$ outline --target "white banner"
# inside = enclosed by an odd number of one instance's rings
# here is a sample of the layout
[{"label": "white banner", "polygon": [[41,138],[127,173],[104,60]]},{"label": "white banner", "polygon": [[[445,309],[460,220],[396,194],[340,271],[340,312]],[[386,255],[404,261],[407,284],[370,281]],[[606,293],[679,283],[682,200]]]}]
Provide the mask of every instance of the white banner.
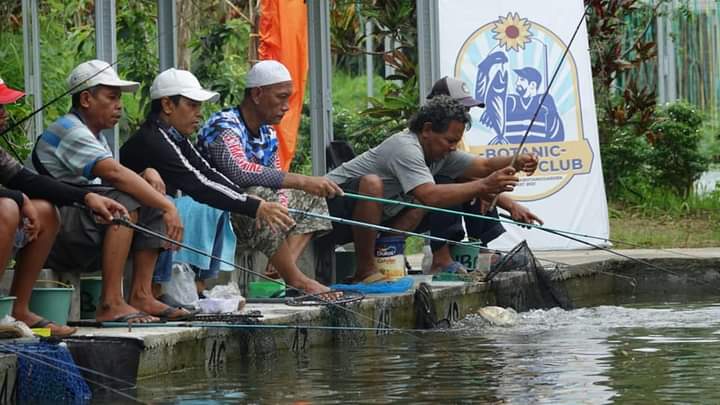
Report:
[{"label": "white banner", "polygon": [[[521,178],[521,182],[511,196],[525,205],[544,220],[547,227],[607,238],[609,231],[607,204],[602,173],[586,25],[581,27],[549,90],[548,83],[554,74],[584,10],[582,0],[508,0],[495,2],[471,0],[439,0],[440,75],[455,77],[466,82],[475,98],[486,103],[485,109],[472,108],[472,128],[464,135],[464,149],[485,157],[514,155],[538,107],[539,112],[521,152],[535,152],[540,158],[539,168],[533,176]],[[506,249],[525,239],[533,249],[563,249],[588,248],[582,244],[538,230],[527,230],[506,224],[507,233],[490,245],[495,248]],[[539,102],[547,91],[547,95],[541,107]],[[603,241],[586,239],[599,245]]]}]

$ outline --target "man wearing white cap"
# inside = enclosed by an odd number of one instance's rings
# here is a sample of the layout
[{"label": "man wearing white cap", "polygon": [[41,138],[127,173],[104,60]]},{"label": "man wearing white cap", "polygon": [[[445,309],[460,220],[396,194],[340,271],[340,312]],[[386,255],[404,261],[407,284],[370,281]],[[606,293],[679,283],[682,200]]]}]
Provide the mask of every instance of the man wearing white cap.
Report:
[{"label": "man wearing white cap", "polygon": [[[62,325],[58,325],[30,311],[29,304],[34,284],[43,266],[57,234],[60,224],[55,205],[60,206],[82,204],[95,212],[104,221],[112,220],[112,214],[127,215],[126,209],[114,201],[82,189],[70,186],[47,177],[35,174],[25,168],[0,147],[0,229],[0,275],[6,267],[10,258],[15,257],[16,261],[10,295],[17,297],[13,306],[12,316],[33,328],[48,328],[52,335],[61,337],[71,335],[77,329]],[[25,94],[10,88],[0,78],[0,131],[4,130],[7,117],[4,112],[5,105],[15,102]]]},{"label": "man wearing white cap", "polygon": [[[274,60],[259,61],[252,67],[246,78],[244,98],[240,106],[227,108],[211,116],[199,131],[198,144],[200,151],[212,165],[239,186],[245,188],[248,193],[270,201],[278,201],[284,206],[323,215],[328,215],[327,204],[323,198],[342,194],[342,190],[334,183],[323,177],[315,177],[283,172],[280,167],[277,135],[272,126],[280,122],[289,108],[288,101],[293,92],[293,83],[289,72],[285,66]],[[292,214],[297,224],[289,234],[282,245],[287,247],[293,264],[316,233],[329,231],[332,226],[330,221]],[[285,252],[278,240],[268,235],[239,235],[238,238],[248,237],[257,240],[256,247],[270,257],[276,252]],[[241,217],[236,217],[236,230],[250,228]]]},{"label": "man wearing white cap", "polygon": [[[203,89],[193,73],[183,70],[169,69],[157,75],[150,89],[151,109],[149,116],[138,132],[126,142],[122,149],[123,162],[135,171],[143,171],[150,167],[157,170],[165,182],[171,195],[179,190],[196,201],[218,209],[232,211],[235,223],[247,223],[247,229],[235,229],[239,236],[239,246],[250,249],[255,248],[258,240],[267,243],[266,239],[272,239],[278,248],[268,256],[288,284],[311,293],[326,292],[327,288],[307,277],[296,267],[288,252],[284,235],[295,224],[288,214],[287,208],[276,202],[265,201],[248,195],[228,178],[214,169],[200,155],[188,138],[194,133],[200,123],[202,102],[218,100],[219,94]],[[195,239],[203,231],[188,228],[187,237]],[[213,225],[212,234],[200,239],[212,238],[216,232]]]},{"label": "man wearing white cap", "polygon": [[[86,187],[117,201],[127,208],[131,221],[140,223],[175,240],[182,240],[182,225],[175,206],[155,189],[161,182],[156,172],[148,171],[141,177],[115,160],[101,131],[115,126],[122,115],[121,93],[134,91],[139,87],[139,83],[122,80],[108,63],[97,59],[77,65],[68,78],[68,87],[72,96],[72,107],[69,113],[59,118],[41,135],[29,159],[37,172],[65,182]],[[187,311],[169,307],[154,298],[151,291],[151,280],[156,261],[163,244],[159,239],[133,232],[130,228],[97,224],[87,211],[72,207],[63,207],[61,211],[62,227],[48,259],[49,267],[62,271],[95,271],[102,267],[103,281],[101,301],[96,313],[96,321],[145,322],[158,321],[157,316],[172,319],[187,316]],[[134,272],[128,305],[124,300],[121,287],[124,267],[130,251],[132,251]]]}]

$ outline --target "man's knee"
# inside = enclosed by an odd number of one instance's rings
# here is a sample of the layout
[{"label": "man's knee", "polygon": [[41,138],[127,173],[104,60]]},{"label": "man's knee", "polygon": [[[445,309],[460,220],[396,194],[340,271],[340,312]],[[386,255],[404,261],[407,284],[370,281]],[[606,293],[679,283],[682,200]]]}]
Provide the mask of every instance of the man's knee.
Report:
[{"label": "man's knee", "polygon": [[366,175],[361,177],[359,185],[359,190],[362,194],[366,195],[377,196],[379,197],[383,195],[383,185],[382,181],[379,176],[375,175]]},{"label": "man's knee", "polygon": [[59,226],[60,220],[59,213],[56,207],[51,203],[45,200],[32,200],[32,203],[37,212],[43,227],[47,229],[56,231]]},{"label": "man's knee", "polygon": [[17,229],[20,223],[20,211],[18,206],[16,202],[9,198],[0,198],[0,229],[7,230],[12,230]]}]

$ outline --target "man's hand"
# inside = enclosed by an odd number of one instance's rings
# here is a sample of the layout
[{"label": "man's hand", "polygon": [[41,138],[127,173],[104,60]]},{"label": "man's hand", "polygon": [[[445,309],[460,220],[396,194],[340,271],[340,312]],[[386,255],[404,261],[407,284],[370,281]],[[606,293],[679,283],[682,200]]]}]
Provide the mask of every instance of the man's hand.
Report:
[{"label": "man's hand", "polygon": [[508,166],[508,167],[495,171],[488,177],[478,180],[483,185],[478,196],[482,198],[486,198],[488,194],[495,194],[503,192],[509,192],[513,191],[519,180],[515,173],[517,172],[513,168]]},{"label": "man's hand", "polygon": [[21,215],[23,219],[23,228],[25,232],[29,242],[30,242],[36,239],[39,233],[40,229],[39,219],[38,214],[36,209],[29,198],[23,193],[23,204],[21,212]]},{"label": "man's hand", "polygon": [[528,176],[532,175],[537,168],[539,161],[537,155],[529,153],[524,153],[517,156],[514,167],[518,171],[524,171]]},{"label": "man's hand", "polygon": [[262,201],[259,206],[256,215],[256,227],[259,229],[263,225],[269,226],[274,232],[282,231],[282,232],[286,231],[296,224],[294,221],[288,214],[288,209],[281,204],[272,202]]},{"label": "man's hand", "polygon": [[166,186],[164,182],[159,174],[154,168],[148,168],[143,171],[141,175],[143,179],[147,181],[154,189],[164,195],[166,194]]},{"label": "man's hand", "polygon": [[[167,237],[178,242],[182,242],[183,238],[183,226],[175,206],[171,204],[171,208],[167,209],[164,213],[163,218],[166,228],[166,233]],[[174,244],[166,243],[165,246],[167,249],[174,250],[179,250],[179,246]]]},{"label": "man's hand", "polygon": [[95,193],[88,193],[84,199],[84,203],[93,213],[101,223],[111,223],[114,217],[126,217],[129,215],[125,207],[121,204],[111,199]]},{"label": "man's hand", "polygon": [[326,177],[318,176],[303,176],[301,190],[314,195],[325,198],[332,198],[336,196],[342,196],[344,191],[334,182]]},{"label": "man's hand", "polygon": [[529,224],[536,224],[543,225],[544,223],[541,219],[534,214],[526,207],[514,201],[509,211],[513,220]]}]

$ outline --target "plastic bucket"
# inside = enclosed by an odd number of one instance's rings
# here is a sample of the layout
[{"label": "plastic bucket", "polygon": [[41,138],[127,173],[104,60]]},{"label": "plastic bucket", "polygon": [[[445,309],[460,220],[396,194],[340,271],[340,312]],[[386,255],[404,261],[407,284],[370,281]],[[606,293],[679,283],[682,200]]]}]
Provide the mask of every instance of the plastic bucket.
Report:
[{"label": "plastic bucket", "polygon": [[44,288],[34,288],[31,297],[29,305],[30,310],[38,315],[59,325],[66,325],[71,303],[74,287],[66,284],[54,281],[43,280],[43,282],[48,282],[60,285],[64,287]]},{"label": "plastic bucket", "polygon": [[102,288],[102,277],[97,277],[85,277],[81,279],[80,287],[81,295],[81,319],[95,319],[97,307],[99,305]]},{"label": "plastic bucket", "polygon": [[253,281],[249,283],[248,298],[271,298],[284,297],[285,284],[281,279],[279,283],[275,282],[267,281]]},{"label": "plastic bucket", "polygon": [[4,297],[0,297],[0,319],[1,319],[7,315],[9,315],[12,313],[12,309],[16,298],[15,296],[8,296]]},{"label": "plastic bucket", "polygon": [[335,280],[339,283],[343,283],[345,279],[354,275],[356,270],[356,258],[354,250],[346,250],[343,248],[338,248],[335,252],[335,258],[336,262],[335,271]]},{"label": "plastic bucket", "polygon": [[478,268],[478,254],[480,250],[480,246],[456,245],[450,245],[450,254],[453,260],[462,264],[465,268],[469,270],[473,270]]},{"label": "plastic bucket", "polygon": [[406,272],[404,256],[404,247],[405,241],[404,237],[394,237],[383,237],[376,240],[375,247],[375,262],[379,272],[389,279],[396,279],[406,276]]}]

